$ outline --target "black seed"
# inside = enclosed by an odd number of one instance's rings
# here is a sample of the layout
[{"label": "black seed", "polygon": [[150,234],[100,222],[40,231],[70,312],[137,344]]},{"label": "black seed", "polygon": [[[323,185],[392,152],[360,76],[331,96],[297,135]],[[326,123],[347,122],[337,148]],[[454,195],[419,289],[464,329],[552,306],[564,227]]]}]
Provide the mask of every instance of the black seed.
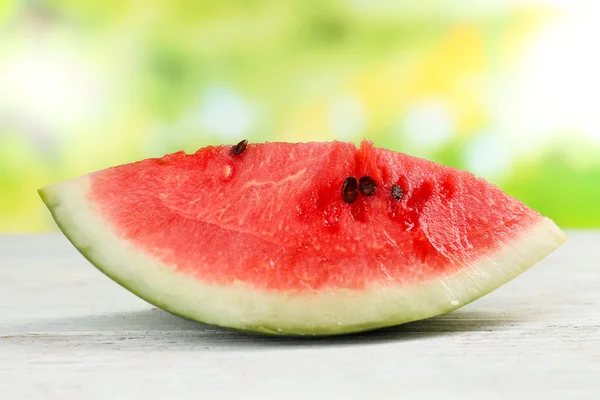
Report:
[{"label": "black seed", "polygon": [[392,196],[397,200],[401,200],[402,196],[403,198],[404,193],[401,187],[397,185],[393,185],[392,188]]},{"label": "black seed", "polygon": [[232,151],[233,155],[239,155],[245,150],[248,143],[248,140],[241,140],[237,145],[233,146],[233,147]]},{"label": "black seed", "polygon": [[369,176],[364,176],[360,178],[359,183],[359,189],[361,193],[362,194],[366,196],[371,196],[375,194],[377,190],[377,186],[374,180]]},{"label": "black seed", "polygon": [[357,199],[358,195],[358,185],[357,181],[355,177],[347,177],[344,181],[342,188],[342,197],[344,201],[351,204]]}]

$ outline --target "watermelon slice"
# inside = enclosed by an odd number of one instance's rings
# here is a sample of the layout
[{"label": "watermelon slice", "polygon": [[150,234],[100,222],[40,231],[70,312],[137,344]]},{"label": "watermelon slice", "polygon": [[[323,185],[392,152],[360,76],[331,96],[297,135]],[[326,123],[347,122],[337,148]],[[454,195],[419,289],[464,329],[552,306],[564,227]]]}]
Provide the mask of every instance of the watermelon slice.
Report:
[{"label": "watermelon slice", "polygon": [[119,284],[150,303],[184,317],[224,327],[277,334],[306,335],[329,335],[369,330],[431,317],[459,308],[510,281],[557,248],[566,238],[554,223],[492,185],[471,174],[400,153],[378,148],[366,141],[358,148],[349,142],[273,143],[207,147],[189,155],[182,152],[110,168],[38,190],[61,230],[90,262]]}]

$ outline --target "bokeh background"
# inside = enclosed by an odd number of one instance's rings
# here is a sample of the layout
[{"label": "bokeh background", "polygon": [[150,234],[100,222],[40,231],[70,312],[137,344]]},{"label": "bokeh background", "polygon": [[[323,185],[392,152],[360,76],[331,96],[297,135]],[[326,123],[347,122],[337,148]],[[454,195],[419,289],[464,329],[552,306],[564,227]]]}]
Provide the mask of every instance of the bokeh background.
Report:
[{"label": "bokeh background", "polygon": [[35,190],[44,185],[110,166],[185,149],[188,153],[208,144],[235,143],[241,139],[298,141],[338,139],[357,142],[366,137],[379,145],[471,171],[489,180],[566,227],[600,227],[600,34],[600,4],[592,1],[434,0],[409,1],[387,0],[85,0],[0,0],[0,232],[36,232],[56,229]]}]

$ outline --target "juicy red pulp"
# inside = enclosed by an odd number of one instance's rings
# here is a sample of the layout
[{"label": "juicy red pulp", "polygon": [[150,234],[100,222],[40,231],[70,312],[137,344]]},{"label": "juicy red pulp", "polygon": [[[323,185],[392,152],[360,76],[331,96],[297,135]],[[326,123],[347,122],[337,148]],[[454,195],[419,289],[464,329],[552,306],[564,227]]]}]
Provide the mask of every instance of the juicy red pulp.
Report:
[{"label": "juicy red pulp", "polygon": [[[190,155],[180,153],[114,168],[92,175],[91,198],[120,235],[142,250],[205,282],[223,284],[241,281],[260,288],[301,291],[328,288],[362,289],[370,285],[395,285],[420,281],[449,274],[494,250],[537,219],[539,215],[493,186],[466,173],[402,154],[376,148],[366,141],[358,149],[352,144],[335,142],[299,144],[282,143],[250,144],[239,155],[232,154],[232,146],[208,147]],[[344,202],[341,185],[348,176],[372,178],[378,189],[370,196],[359,194],[352,203]],[[399,187],[403,194],[399,200],[393,196],[393,186]]]}]

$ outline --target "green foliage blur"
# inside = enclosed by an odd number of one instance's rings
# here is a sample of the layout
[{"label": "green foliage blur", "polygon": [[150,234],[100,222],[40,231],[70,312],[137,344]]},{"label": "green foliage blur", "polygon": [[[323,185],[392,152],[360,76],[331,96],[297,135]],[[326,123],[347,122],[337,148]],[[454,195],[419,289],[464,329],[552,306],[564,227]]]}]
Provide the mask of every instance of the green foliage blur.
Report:
[{"label": "green foliage blur", "polygon": [[251,141],[372,140],[375,144],[471,171],[493,182],[564,227],[600,227],[600,111],[600,57],[592,49],[594,37],[600,37],[600,25],[593,21],[594,10],[559,1],[433,0],[410,2],[387,0],[222,0],[99,1],[59,0],[36,1],[0,0],[0,232],[35,232],[55,229],[35,189],[109,166],[162,155],[182,149],[190,153],[207,144],[234,143],[245,138]]}]

